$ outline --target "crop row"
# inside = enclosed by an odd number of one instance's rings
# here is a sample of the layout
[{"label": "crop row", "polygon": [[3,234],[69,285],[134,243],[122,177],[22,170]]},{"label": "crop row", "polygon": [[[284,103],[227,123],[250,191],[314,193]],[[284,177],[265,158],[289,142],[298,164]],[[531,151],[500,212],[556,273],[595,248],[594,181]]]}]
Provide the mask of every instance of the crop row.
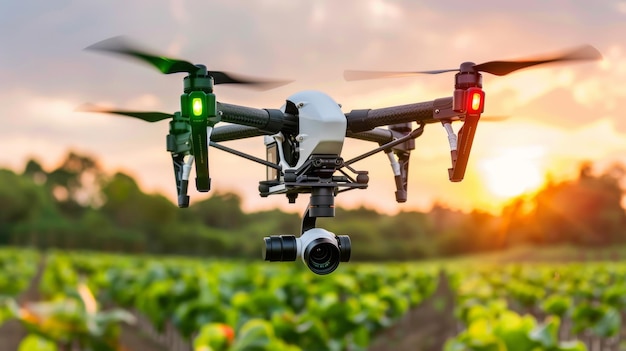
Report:
[{"label": "crop row", "polygon": [[620,347],[622,326],[626,313],[626,263],[599,263],[537,264],[494,266],[483,265],[476,269],[452,269],[450,274],[456,295],[456,316],[460,323],[462,331],[452,340],[448,341],[448,350],[476,350],[489,345],[496,350],[532,350],[616,350]]},{"label": "crop row", "polygon": [[138,311],[148,318],[156,328],[162,330],[171,322],[184,337],[204,336],[203,329],[216,323],[230,327],[237,332],[249,329],[249,323],[264,324],[264,335],[282,341],[286,349],[321,350],[363,350],[370,344],[372,336],[401,317],[431,294],[435,287],[437,274],[435,266],[422,265],[418,270],[414,264],[348,265],[327,276],[313,275],[300,265],[271,265],[267,264],[183,259],[165,259],[56,253],[48,258],[48,266],[41,284],[41,291],[52,298],[84,279],[102,302],[109,302],[124,308]]},{"label": "crop row", "polygon": [[[552,351],[617,350],[620,346],[623,320],[626,316],[626,263],[518,264],[496,265],[443,263],[438,265],[422,263],[390,264],[344,264],[333,274],[326,276],[313,275],[300,264],[270,264],[174,258],[52,252],[47,254],[47,267],[40,283],[40,291],[46,299],[58,301],[68,297],[81,284],[89,287],[101,305],[120,307],[140,313],[157,330],[174,328],[188,340],[194,340],[197,347],[207,346],[216,351],[273,350],[365,350],[379,331],[390,326],[435,291],[439,269],[444,269],[453,295],[457,325],[456,335],[448,340],[445,347],[447,351],[482,350],[513,351],[539,350]],[[23,262],[10,269],[23,270],[23,277],[14,279],[15,285],[0,286],[0,294],[14,294],[25,287],[36,266],[37,253],[0,252],[0,262]]]}]

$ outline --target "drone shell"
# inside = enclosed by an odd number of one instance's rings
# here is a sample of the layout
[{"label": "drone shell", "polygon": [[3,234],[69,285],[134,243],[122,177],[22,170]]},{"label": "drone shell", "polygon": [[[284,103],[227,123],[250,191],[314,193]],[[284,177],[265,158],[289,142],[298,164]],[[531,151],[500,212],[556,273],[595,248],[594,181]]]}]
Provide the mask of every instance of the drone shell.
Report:
[{"label": "drone shell", "polygon": [[[325,93],[313,90],[308,90],[293,94],[287,98],[288,103],[295,105],[298,109],[299,129],[299,134],[295,137],[299,143],[299,158],[297,163],[293,168],[286,163],[280,165],[285,169],[292,168],[299,169],[309,158],[312,154],[319,155],[325,154],[336,155],[340,155],[342,150],[347,128],[347,120],[338,103]],[[284,113],[288,105],[283,105],[281,109]]]}]

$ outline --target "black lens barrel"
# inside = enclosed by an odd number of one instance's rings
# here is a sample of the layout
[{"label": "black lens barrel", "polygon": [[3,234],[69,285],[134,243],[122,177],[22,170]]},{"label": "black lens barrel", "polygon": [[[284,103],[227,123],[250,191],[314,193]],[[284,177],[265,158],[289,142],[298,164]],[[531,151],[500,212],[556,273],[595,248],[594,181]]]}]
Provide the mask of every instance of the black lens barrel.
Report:
[{"label": "black lens barrel", "polygon": [[265,251],[264,260],[272,262],[281,261],[295,261],[297,257],[297,244],[296,237],[292,235],[280,235],[276,236],[264,237],[265,247]]},{"label": "black lens barrel", "polygon": [[340,255],[340,261],[343,262],[347,262],[350,260],[351,252],[351,241],[348,235],[339,235],[337,236],[336,236],[339,247]]}]

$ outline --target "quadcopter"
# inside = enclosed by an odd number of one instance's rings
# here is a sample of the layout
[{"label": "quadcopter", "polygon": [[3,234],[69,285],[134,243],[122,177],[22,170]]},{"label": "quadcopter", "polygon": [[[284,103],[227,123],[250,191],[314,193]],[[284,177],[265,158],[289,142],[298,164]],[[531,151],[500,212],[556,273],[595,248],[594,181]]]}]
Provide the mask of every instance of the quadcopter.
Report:
[{"label": "quadcopter", "polygon": [[[452,96],[421,102],[375,109],[362,109],[343,112],[340,105],[325,93],[311,90],[298,92],[288,97],[281,109],[261,109],[218,102],[213,87],[219,84],[238,84],[264,89],[280,86],[289,82],[257,79],[220,71],[209,71],[206,66],[153,54],[122,37],[114,37],[92,45],[86,49],[134,58],[154,66],[163,74],[185,73],[179,111],[174,113],[124,111],[86,105],[81,110],[109,113],[133,117],[149,122],[169,120],[169,132],[166,138],[166,149],[171,154],[179,207],[189,207],[188,187],[191,171],[195,164],[195,187],[200,192],[208,192],[211,187],[208,146],[212,147],[266,166],[266,175],[259,183],[259,196],[285,195],[292,204],[300,194],[309,194],[310,200],[302,219],[300,235],[276,235],[265,237],[264,260],[269,261],[295,261],[299,256],[312,272],[322,275],[332,273],[340,263],[350,261],[351,239],[346,235],[337,235],[316,226],[316,217],[335,217],[334,199],[340,192],[368,188],[369,172],[356,169],[352,164],[383,151],[391,162],[396,187],[395,198],[398,203],[406,202],[410,153],[415,147],[415,139],[421,136],[427,124],[441,124],[447,132],[452,164],[448,171],[449,181],[456,182],[463,180],[477,126],[484,110],[485,96],[482,85],[482,72],[500,76],[528,67],[554,62],[600,60],[601,54],[591,46],[583,46],[545,57],[507,61],[491,61],[480,64],[465,62],[458,68],[438,70],[401,72],[381,71],[344,71],[345,80],[373,79],[456,72]],[[225,146],[221,142],[263,136],[266,153],[265,160]],[[377,147],[346,161],[340,156],[346,137],[377,143]],[[463,122],[457,134],[452,127],[452,122]]]}]

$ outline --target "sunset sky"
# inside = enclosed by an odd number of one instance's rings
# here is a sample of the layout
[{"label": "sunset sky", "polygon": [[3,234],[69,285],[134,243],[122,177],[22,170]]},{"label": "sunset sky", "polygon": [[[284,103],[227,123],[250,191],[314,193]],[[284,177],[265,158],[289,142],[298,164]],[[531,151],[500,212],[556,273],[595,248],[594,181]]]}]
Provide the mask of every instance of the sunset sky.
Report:
[{"label": "sunset sky", "polygon": [[[216,87],[217,101],[260,108],[279,108],[288,96],[301,90],[316,89],[331,95],[348,112],[353,109],[376,108],[431,100],[452,95],[454,74],[348,82],[343,79],[344,69],[399,70],[424,70],[454,68],[464,61],[482,62],[548,54],[583,44],[593,44],[603,55],[603,61],[543,66],[500,77],[484,74],[483,81],[486,94],[486,115],[509,116],[505,122],[480,123],[464,182],[448,182],[449,150],[445,131],[440,125],[429,125],[412,153],[408,203],[395,204],[393,176],[384,153],[355,164],[356,169],[370,170],[370,189],[347,192],[339,197],[336,204],[347,207],[368,206],[391,214],[401,210],[428,210],[435,200],[462,211],[477,208],[495,212],[512,196],[538,189],[548,174],[557,179],[574,176],[581,161],[593,160],[600,169],[614,161],[626,161],[626,119],[619,111],[626,99],[626,1],[481,1],[289,0],[159,1],[152,0],[118,1],[25,0],[0,2],[0,167],[21,171],[29,158],[35,158],[51,169],[72,149],[98,158],[109,173],[120,170],[134,176],[147,191],[163,193],[174,201],[175,191],[169,154],[165,150],[166,122],[150,124],[138,120],[74,111],[80,104],[93,103],[133,110],[178,111],[183,75],[160,75],[155,69],[134,61],[82,50],[87,46],[112,36],[126,35],[159,53],[207,65],[211,69],[261,77],[295,80],[290,84],[265,92],[230,86]],[[236,191],[243,197],[246,210],[276,207],[302,212],[309,198],[301,196],[296,205],[289,205],[283,196],[259,198],[257,187],[265,175],[264,167],[212,148],[210,158],[213,191]],[[262,137],[226,144],[264,158]],[[377,145],[348,139],[344,148],[344,158],[355,156]],[[191,190],[192,202],[205,196]]]}]

